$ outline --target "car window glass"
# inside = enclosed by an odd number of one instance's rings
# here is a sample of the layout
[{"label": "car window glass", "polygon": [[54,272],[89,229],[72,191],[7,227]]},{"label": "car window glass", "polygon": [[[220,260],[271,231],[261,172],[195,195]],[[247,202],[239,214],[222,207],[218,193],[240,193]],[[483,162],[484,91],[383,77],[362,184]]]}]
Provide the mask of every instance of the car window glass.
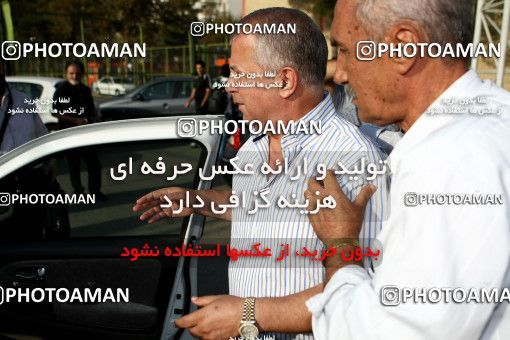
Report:
[{"label": "car window glass", "polygon": [[143,90],[142,95],[147,100],[161,100],[168,99],[172,98],[174,86],[175,86],[175,82],[171,81],[167,81],[165,82],[161,82],[150,86]]},{"label": "car window glass", "polygon": [[10,86],[16,90],[25,94],[30,98],[28,99],[33,99],[40,98],[41,95],[43,90],[43,86],[38,84],[29,83],[21,82],[9,82]]},{"label": "car window glass", "polygon": [[[142,141],[101,145],[73,149],[46,157],[21,168],[0,180],[1,193],[0,202],[0,229],[2,233],[1,240],[8,241],[15,239],[36,240],[47,240],[67,238],[96,237],[117,237],[155,235],[176,236],[180,235],[187,218],[163,219],[150,225],[139,220],[139,213],[132,212],[132,207],[137,199],[153,190],[171,186],[198,188],[198,168],[204,165],[206,151],[204,147],[192,147],[189,140],[166,140],[164,141]],[[165,174],[142,174],[142,166],[145,161],[155,172],[159,156],[165,165]],[[178,166],[182,163],[190,163],[193,167],[190,172],[177,176],[172,182],[166,179],[173,174],[174,166]],[[79,181],[82,187],[78,188],[70,169],[73,158],[78,158],[79,166]],[[98,195],[92,196],[91,193],[99,180],[99,189],[106,196],[106,200],[99,199]],[[124,173],[126,178],[120,180],[113,179],[120,179]],[[18,194],[15,203],[13,194]],[[99,177],[92,175],[99,173]]]},{"label": "car window glass", "polygon": [[192,90],[194,85],[192,81],[179,81],[176,86],[173,98],[186,98],[190,97],[191,93]]},{"label": "car window glass", "polygon": [[117,78],[112,78],[113,82],[117,84],[122,84],[129,83],[128,79],[127,79],[116,77]]}]

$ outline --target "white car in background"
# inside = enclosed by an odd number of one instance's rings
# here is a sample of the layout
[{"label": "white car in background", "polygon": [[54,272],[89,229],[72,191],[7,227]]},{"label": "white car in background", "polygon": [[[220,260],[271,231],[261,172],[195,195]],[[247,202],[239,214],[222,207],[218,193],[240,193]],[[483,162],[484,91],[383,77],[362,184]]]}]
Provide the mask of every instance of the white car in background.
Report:
[{"label": "white car in background", "polygon": [[92,84],[92,89],[95,93],[99,94],[116,95],[116,96],[125,94],[132,90],[136,87],[133,83],[126,79],[119,77],[114,77],[106,76],[108,77],[103,77],[99,79],[99,80]]},{"label": "white car in background", "polygon": [[52,106],[51,101],[53,98],[57,85],[64,80],[63,78],[31,76],[8,76],[6,79],[7,83],[14,89],[27,95],[30,100],[39,99],[36,105],[38,111],[42,122],[46,125],[49,130],[55,130],[58,122],[58,119],[52,116],[51,113]]}]

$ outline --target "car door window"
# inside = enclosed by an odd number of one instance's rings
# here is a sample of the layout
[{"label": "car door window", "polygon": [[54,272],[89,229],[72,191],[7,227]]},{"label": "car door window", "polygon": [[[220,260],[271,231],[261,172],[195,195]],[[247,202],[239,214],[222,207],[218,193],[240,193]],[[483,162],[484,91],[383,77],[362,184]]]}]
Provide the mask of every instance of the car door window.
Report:
[{"label": "car door window", "polygon": [[142,94],[145,100],[160,100],[171,99],[173,94],[173,90],[175,86],[175,82],[168,81],[166,82],[161,82],[150,86],[143,90]]},{"label": "car door window", "polygon": [[173,98],[189,98],[194,85],[192,81],[180,81],[176,83],[176,85]]},{"label": "car door window", "polygon": [[43,90],[43,86],[38,84],[29,83],[23,82],[9,82],[9,85],[14,89],[25,94],[30,98],[28,99],[33,99],[40,98],[41,95]]},{"label": "car door window", "polygon": [[[3,240],[17,239],[46,240],[66,238],[143,236],[148,235],[179,235],[187,220],[182,218],[164,219],[150,225],[139,220],[139,214],[131,211],[136,199],[153,190],[171,186],[198,188],[198,168],[203,166],[206,156],[206,147],[192,147],[188,140],[163,140],[105,144],[78,148],[56,153],[25,166],[0,180],[0,222]],[[170,181],[166,180],[172,173],[173,167],[187,162],[193,166],[193,170]],[[82,195],[76,185],[76,178],[71,175],[70,164],[73,157],[78,160],[80,182],[85,191]],[[153,169],[158,161],[164,162],[166,170],[165,174],[142,174],[144,162]],[[106,200],[100,200],[96,193],[94,201],[91,194],[98,179],[100,183],[100,191],[106,195]],[[127,176],[119,181],[119,167],[122,163]],[[91,175],[99,170],[99,178],[95,178]],[[67,201],[63,203],[59,200],[67,197]],[[18,194],[15,202],[14,194]]]}]

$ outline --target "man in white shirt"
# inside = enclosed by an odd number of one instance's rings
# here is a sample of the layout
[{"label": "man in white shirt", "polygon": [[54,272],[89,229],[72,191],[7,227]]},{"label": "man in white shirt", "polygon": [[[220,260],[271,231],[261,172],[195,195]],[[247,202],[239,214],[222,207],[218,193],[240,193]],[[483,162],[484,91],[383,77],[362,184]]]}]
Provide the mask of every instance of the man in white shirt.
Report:
[{"label": "man in white shirt", "polygon": [[[345,264],[338,256],[327,259],[326,285],[323,292],[308,300],[307,305],[312,315],[313,332],[317,339],[510,339],[509,296],[504,293],[510,286],[510,211],[509,207],[510,169],[510,94],[491,83],[481,81],[475,72],[468,70],[468,61],[454,58],[443,59],[430,57],[394,58],[384,55],[371,61],[361,61],[356,56],[357,41],[375,40],[390,43],[468,43],[471,35],[471,3],[467,1],[356,1],[338,0],[332,30],[333,41],[340,47],[335,79],[337,83],[350,84],[356,93],[355,104],[362,120],[380,125],[397,123],[405,134],[390,156],[389,161],[392,173],[391,200],[391,214],[378,237],[383,246],[382,263],[372,272],[359,266]],[[330,239],[356,238],[360,227],[365,203],[375,188],[366,187],[353,204],[345,197],[332,177],[327,177],[323,184],[310,179],[307,195],[320,190],[319,197],[331,195],[340,203],[334,211],[321,211],[310,219],[317,235],[327,244]],[[484,290],[495,294],[483,299]],[[343,248],[348,249],[353,247],[347,244]]]}]

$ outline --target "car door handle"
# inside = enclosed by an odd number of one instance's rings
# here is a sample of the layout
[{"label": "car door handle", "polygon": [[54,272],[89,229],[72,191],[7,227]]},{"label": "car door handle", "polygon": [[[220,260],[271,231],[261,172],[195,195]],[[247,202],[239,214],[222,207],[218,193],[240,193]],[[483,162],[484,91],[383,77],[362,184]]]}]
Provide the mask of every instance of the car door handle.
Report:
[{"label": "car door handle", "polygon": [[15,277],[18,278],[30,280],[34,280],[38,281],[44,279],[47,272],[47,270],[45,266],[35,266],[33,267],[25,267],[17,269],[16,272]]},{"label": "car door handle", "polygon": [[163,108],[168,109],[169,106],[168,103],[164,103],[163,106]]}]

